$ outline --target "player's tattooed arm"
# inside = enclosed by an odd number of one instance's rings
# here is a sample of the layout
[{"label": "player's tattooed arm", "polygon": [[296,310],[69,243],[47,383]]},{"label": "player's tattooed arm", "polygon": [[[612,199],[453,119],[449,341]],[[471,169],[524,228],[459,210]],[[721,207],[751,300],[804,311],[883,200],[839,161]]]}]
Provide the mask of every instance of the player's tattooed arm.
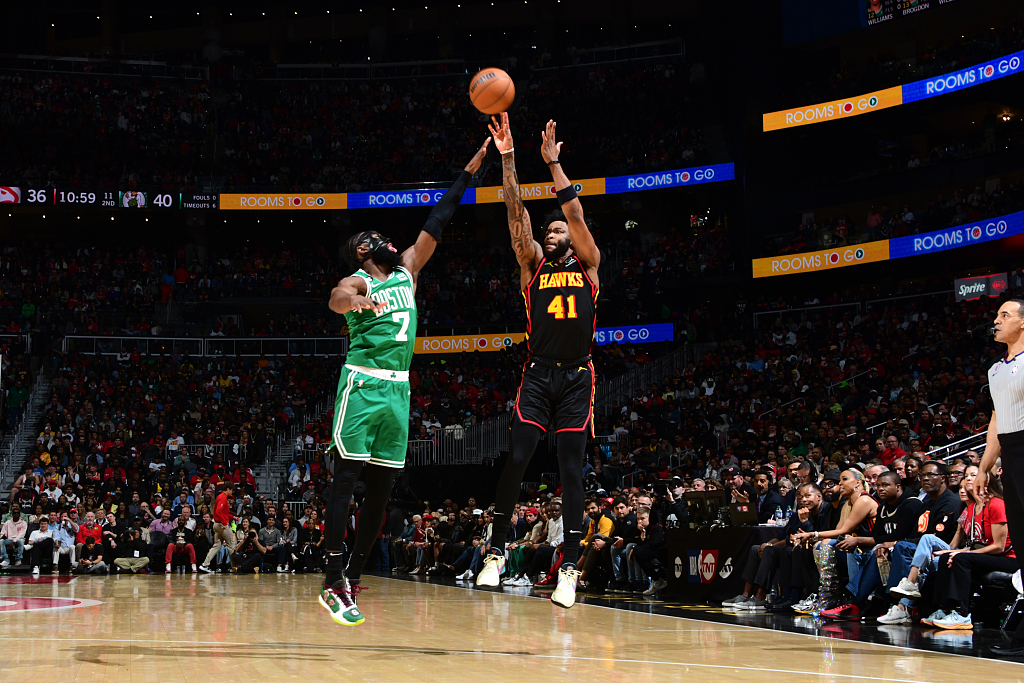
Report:
[{"label": "player's tattooed arm", "polygon": [[380,304],[371,300],[365,296],[367,292],[365,281],[360,277],[351,276],[342,279],[332,291],[329,305],[330,309],[336,313],[341,314],[366,310],[373,310],[376,314],[382,310]]},{"label": "player's tattooed arm", "polygon": [[502,113],[500,122],[492,116],[492,123],[489,127],[497,149],[502,153],[503,177],[503,193],[508,215],[508,221],[514,252],[522,270],[522,280],[524,284],[530,280],[542,257],[541,245],[534,239],[530,217],[521,198],[514,157],[513,144],[507,113]]}]

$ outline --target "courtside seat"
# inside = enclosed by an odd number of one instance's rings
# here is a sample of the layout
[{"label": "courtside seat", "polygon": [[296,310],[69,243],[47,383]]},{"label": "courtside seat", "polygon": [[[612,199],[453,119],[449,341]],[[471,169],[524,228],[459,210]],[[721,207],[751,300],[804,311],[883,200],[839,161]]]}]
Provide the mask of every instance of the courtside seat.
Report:
[{"label": "courtside seat", "polygon": [[1020,596],[1012,583],[1013,573],[994,571],[983,574],[975,587],[976,598],[972,609],[972,613],[975,623],[984,623],[986,627],[999,628],[1006,617],[1009,610]]}]

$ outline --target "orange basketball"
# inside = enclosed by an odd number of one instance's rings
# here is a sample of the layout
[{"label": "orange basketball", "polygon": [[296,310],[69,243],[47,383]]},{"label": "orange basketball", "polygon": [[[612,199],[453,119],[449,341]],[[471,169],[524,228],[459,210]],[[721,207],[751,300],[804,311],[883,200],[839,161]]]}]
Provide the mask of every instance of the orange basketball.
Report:
[{"label": "orange basketball", "polygon": [[512,80],[506,72],[497,68],[488,68],[480,71],[470,80],[469,93],[473,105],[482,113],[492,115],[506,111],[511,105],[515,96],[515,88]]}]

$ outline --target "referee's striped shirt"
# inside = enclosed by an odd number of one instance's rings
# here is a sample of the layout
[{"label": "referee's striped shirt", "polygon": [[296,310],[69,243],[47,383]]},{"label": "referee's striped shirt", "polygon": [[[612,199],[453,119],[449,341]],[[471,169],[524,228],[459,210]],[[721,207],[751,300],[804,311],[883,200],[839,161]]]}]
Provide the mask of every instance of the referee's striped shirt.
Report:
[{"label": "referee's striped shirt", "polygon": [[1002,434],[1024,431],[1024,353],[1009,359],[1001,359],[992,365],[988,372],[989,388],[997,418],[997,433]]}]

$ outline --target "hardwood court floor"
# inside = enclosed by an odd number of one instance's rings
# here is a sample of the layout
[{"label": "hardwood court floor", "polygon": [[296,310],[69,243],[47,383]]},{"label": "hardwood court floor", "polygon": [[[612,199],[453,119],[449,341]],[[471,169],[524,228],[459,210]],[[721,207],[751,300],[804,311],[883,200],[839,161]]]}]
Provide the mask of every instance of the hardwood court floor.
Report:
[{"label": "hardwood court floor", "polygon": [[971,680],[988,683],[1024,680],[1024,665],[581,604],[564,611],[541,599],[369,576],[360,603],[368,621],[360,627],[335,626],[315,600],[321,575],[260,575],[238,576],[148,576],[0,578],[0,679],[78,682],[117,681],[121,683],[336,681],[479,683],[554,681],[625,682],[713,680],[717,683],[767,680],[844,682],[865,680],[919,683]]}]

